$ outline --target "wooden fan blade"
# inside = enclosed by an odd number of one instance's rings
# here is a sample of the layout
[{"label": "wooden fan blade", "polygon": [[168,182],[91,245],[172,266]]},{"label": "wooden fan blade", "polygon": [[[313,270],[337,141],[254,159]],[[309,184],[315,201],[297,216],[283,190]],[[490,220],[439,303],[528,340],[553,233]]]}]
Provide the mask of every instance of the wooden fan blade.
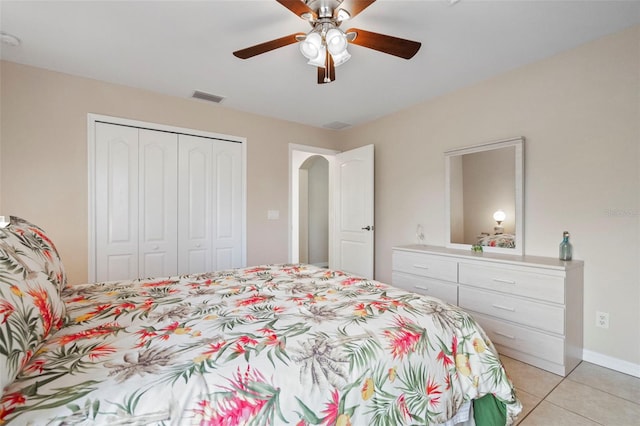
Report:
[{"label": "wooden fan blade", "polygon": [[334,17],[337,17],[338,10],[342,9],[346,10],[349,14],[351,19],[357,15],[376,1],[377,0],[344,0],[337,8],[334,14]]},{"label": "wooden fan blade", "polygon": [[335,67],[334,62],[331,55],[327,53],[326,57],[325,68],[319,67],[317,69],[317,74],[318,84],[322,84],[329,83],[335,80]]},{"label": "wooden fan blade", "polygon": [[279,3],[288,9],[299,17],[304,19],[303,16],[305,14],[309,14],[313,19],[317,19],[317,14],[304,3],[300,0],[275,0]]},{"label": "wooden fan blade", "polygon": [[414,41],[354,28],[345,31],[347,34],[352,33],[356,33],[356,37],[351,43],[396,56],[406,59],[412,58],[421,47],[421,43]]},{"label": "wooden fan blade", "polygon": [[304,33],[297,33],[290,35],[256,45],[243,49],[233,52],[233,55],[241,59],[247,59],[260,54],[268,52],[272,50],[292,44],[298,42],[296,36],[304,36]]}]

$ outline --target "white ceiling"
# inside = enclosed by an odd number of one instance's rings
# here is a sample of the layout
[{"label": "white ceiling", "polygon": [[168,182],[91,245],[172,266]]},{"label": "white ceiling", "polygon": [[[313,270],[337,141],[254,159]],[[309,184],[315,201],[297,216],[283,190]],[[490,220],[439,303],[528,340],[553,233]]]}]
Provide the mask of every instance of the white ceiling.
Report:
[{"label": "white ceiling", "polygon": [[315,68],[308,66],[295,44],[246,60],[235,58],[232,51],[297,32],[308,32],[310,26],[274,0],[192,1],[1,1],[0,5],[0,31],[19,37],[23,43],[18,47],[1,44],[1,57],[5,60],[187,98],[196,90],[224,96],[222,106],[320,127],[335,122],[357,125],[506,71],[541,59],[633,25],[640,23],[640,0],[612,1],[575,0],[571,1],[485,1],[463,0],[453,4],[448,0],[416,1],[379,0],[352,20],[342,24],[343,29],[354,27],[419,41],[423,44],[417,55],[409,61],[358,46],[350,46],[351,60],[336,69],[337,79],[332,84],[317,85]]}]

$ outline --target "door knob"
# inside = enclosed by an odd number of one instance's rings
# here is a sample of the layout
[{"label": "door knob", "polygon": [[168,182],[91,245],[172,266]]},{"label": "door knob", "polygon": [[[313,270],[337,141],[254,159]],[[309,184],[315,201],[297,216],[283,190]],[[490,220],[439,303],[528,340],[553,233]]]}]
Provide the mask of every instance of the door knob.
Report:
[{"label": "door knob", "polygon": [[365,230],[369,231],[373,230],[373,226],[367,226],[360,229]]}]

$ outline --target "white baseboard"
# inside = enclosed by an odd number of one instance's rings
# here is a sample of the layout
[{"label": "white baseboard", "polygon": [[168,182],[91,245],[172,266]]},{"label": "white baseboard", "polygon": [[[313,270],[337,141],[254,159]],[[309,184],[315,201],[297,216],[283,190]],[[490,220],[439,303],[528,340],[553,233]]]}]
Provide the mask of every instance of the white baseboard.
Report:
[{"label": "white baseboard", "polygon": [[636,364],[623,360],[599,353],[584,349],[583,352],[583,360],[597,365],[640,378],[640,364]]},{"label": "white baseboard", "polygon": [[328,268],[328,262],[322,262],[320,263],[316,263],[312,264],[312,265],[322,268]]}]

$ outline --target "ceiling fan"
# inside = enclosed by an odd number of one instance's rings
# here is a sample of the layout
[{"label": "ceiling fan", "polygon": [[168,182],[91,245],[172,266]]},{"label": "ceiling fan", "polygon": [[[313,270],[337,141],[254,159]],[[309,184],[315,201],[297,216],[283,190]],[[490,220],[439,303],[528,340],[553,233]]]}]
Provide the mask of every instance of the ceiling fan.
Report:
[{"label": "ceiling fan", "polygon": [[344,31],[339,28],[343,21],[353,18],[376,1],[374,0],[275,0],[301,18],[309,22],[313,29],[308,33],[296,33],[233,52],[236,57],[245,59],[298,42],[302,53],[308,60],[309,64],[317,67],[317,76],[318,84],[328,83],[335,80],[335,68],[348,60],[352,56],[346,51],[349,43],[365,47],[406,59],[412,58],[421,47],[421,43],[392,36],[354,28]]}]

